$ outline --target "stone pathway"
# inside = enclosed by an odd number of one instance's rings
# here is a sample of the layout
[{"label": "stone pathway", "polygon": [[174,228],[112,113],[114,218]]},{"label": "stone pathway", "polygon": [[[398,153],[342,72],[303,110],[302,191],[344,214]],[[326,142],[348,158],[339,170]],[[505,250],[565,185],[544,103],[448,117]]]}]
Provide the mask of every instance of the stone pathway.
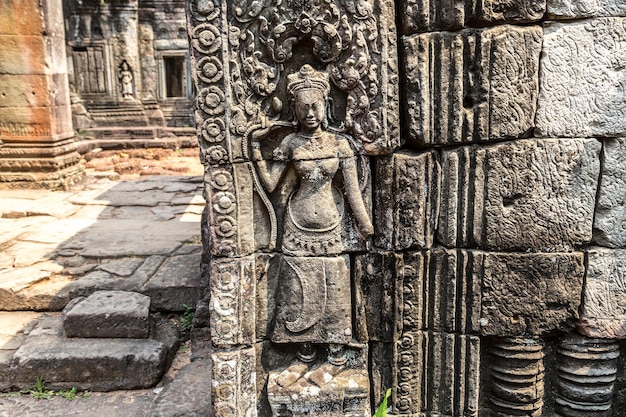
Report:
[{"label": "stone pathway", "polygon": [[[205,204],[202,195],[202,177],[148,177],[137,180],[113,181],[103,178],[91,178],[78,190],[71,192],[56,192],[44,190],[0,190],[0,389],[6,390],[9,386],[1,380],[11,366],[15,369],[16,359],[30,348],[44,344],[34,342],[46,332],[59,331],[59,313],[71,300],[101,290],[135,291],[151,297],[151,311],[162,316],[185,311],[185,305],[194,306],[206,286],[200,275],[200,217]],[[91,394],[89,398],[77,398],[71,402],[59,396],[46,400],[38,400],[29,395],[0,394],[0,416],[101,416],[105,417],[197,415],[208,415],[210,384],[206,383],[207,362],[199,360],[189,364],[178,373],[166,374],[156,390],[148,389]],[[185,357],[189,360],[189,352],[179,352],[173,364]],[[177,413],[184,404],[187,408],[183,414]],[[46,334],[47,339],[58,336]],[[40,346],[44,351],[51,346]]]}]

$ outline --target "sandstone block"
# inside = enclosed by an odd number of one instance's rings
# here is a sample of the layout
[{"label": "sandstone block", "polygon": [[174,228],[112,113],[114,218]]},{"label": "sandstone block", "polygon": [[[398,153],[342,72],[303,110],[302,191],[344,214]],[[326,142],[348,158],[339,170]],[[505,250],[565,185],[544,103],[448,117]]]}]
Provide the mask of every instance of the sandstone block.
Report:
[{"label": "sandstone block", "polygon": [[401,330],[400,324],[395,317],[401,301],[402,279],[402,272],[403,262],[402,255],[386,252],[373,252],[363,255],[357,255],[355,259],[354,272],[355,277],[357,321],[356,327],[358,340],[367,341],[381,341],[390,342],[396,340]]},{"label": "sandstone block", "polygon": [[405,253],[404,258],[401,302],[398,310],[403,333],[414,331],[423,330],[461,334],[477,334],[480,330],[479,323],[481,307],[481,283],[484,272],[485,255],[478,251],[434,249],[425,251]]},{"label": "sandstone block", "polygon": [[484,273],[485,253],[478,251],[433,249],[401,254],[384,252],[356,256],[354,270],[357,305],[357,317],[361,317],[365,323],[357,322],[357,329],[365,340],[392,342],[398,341],[403,333],[419,331],[431,331],[461,334],[476,334],[480,333],[481,285]]},{"label": "sandstone block", "polygon": [[201,276],[200,261],[200,254],[192,254],[190,255],[184,255],[172,256],[165,261],[155,275],[141,288],[140,292],[151,298],[151,309],[159,311],[176,311],[180,312],[184,311],[184,304],[193,308],[202,296],[207,284],[206,280]]},{"label": "sandstone block", "polygon": [[257,396],[256,387],[256,352],[254,347],[226,352],[214,351],[211,356],[212,384],[211,400],[213,407],[211,415],[215,417],[250,416],[256,415]]},{"label": "sandstone block", "polygon": [[209,303],[211,338],[213,345],[217,347],[226,347],[235,345],[252,344],[255,340],[256,311],[255,306],[256,286],[255,263],[255,257],[253,255],[243,258],[215,258],[211,260],[209,276],[210,299]]},{"label": "sandstone block", "polygon": [[402,27],[404,35],[419,32],[425,32],[444,29],[458,29],[468,25],[483,24],[487,22],[527,22],[539,20],[543,17],[546,7],[546,0],[515,0],[511,1],[499,0],[407,0],[402,2]]},{"label": "sandstone block", "polygon": [[626,16],[626,3],[622,0],[547,0],[547,13],[549,17],[558,19],[561,18],[568,19],[590,17],[615,16]]},{"label": "sandstone block", "polygon": [[[196,118],[203,160],[206,164],[215,165],[250,160],[250,140],[275,128],[282,128],[274,136],[283,136],[293,127],[285,87],[287,76],[296,72],[305,63],[324,63],[329,76],[329,93],[333,98],[333,113],[341,116],[342,120],[330,122],[339,130],[352,137],[366,154],[388,154],[399,145],[398,77],[394,3],[387,0],[376,0],[358,4],[331,2],[313,6],[302,3],[224,3],[223,11],[213,6],[194,5],[190,11],[192,28],[189,33],[192,52],[192,68],[196,74],[197,102]],[[228,40],[228,47],[220,47],[219,39]]]},{"label": "sandstone block", "polygon": [[210,411],[211,407],[209,399],[211,394],[211,384],[207,384],[207,375],[211,375],[211,364],[209,360],[202,359],[191,362],[178,371],[174,380],[166,386],[153,402],[146,416],[153,417],[177,417],[181,416],[190,417],[204,417],[210,415]]},{"label": "sandstone block", "polygon": [[35,36],[40,35],[44,25],[41,12],[40,3],[34,0],[15,2],[11,0],[1,0],[0,7],[4,12],[0,15],[0,34],[16,34],[31,35]]},{"label": "sandstone block", "polygon": [[626,76],[626,56],[621,52],[626,46],[626,18],[598,18],[568,23],[546,23],[544,27],[544,36],[535,135],[545,137],[608,137],[623,136],[626,132],[626,104],[623,99],[623,83]]},{"label": "sandstone block", "polygon": [[480,338],[476,336],[417,331],[405,333],[395,345],[393,371],[393,415],[429,415],[478,417],[480,353]]},{"label": "sandstone block", "polygon": [[591,239],[593,216],[599,169],[600,143],[595,140],[573,139],[551,139],[547,140],[525,140],[485,147],[464,147],[442,152],[443,180],[438,236],[439,242],[449,247],[478,247],[499,250],[567,251],[576,246],[588,243]]},{"label": "sandstone block", "polygon": [[427,248],[432,246],[439,213],[440,182],[441,168],[435,151],[419,154],[402,152],[386,157],[380,157],[376,162],[375,207],[373,217],[376,231],[375,238],[376,246],[389,250],[401,250],[411,248]]},{"label": "sandstone block", "polygon": [[50,105],[48,86],[48,77],[40,74],[32,75],[24,74],[16,75],[0,73],[0,89],[3,93],[0,97],[0,107],[45,107]]},{"label": "sandstone block", "polygon": [[584,275],[583,253],[536,254],[496,253],[485,253],[482,285],[481,334],[501,336],[542,335],[554,330],[567,330],[577,322]]},{"label": "sandstone block", "polygon": [[417,35],[404,38],[407,104],[405,116],[408,121],[408,141],[421,146],[448,145],[459,143],[502,140],[529,136],[534,126],[538,84],[539,63],[542,41],[542,32],[539,26],[519,27],[505,25],[487,29],[471,29],[458,32],[440,32]]},{"label": "sandstone block", "polygon": [[595,248],[588,251],[588,266],[580,322],[578,326],[578,331],[590,337],[610,339],[621,339],[626,338],[626,250],[615,250],[599,248]]},{"label": "sandstone block", "polygon": [[[2,44],[0,46],[0,73],[11,75],[41,75],[45,74],[45,61],[46,57],[45,52],[45,43],[41,36],[4,35]],[[6,84],[2,84],[3,89],[10,86]]]},{"label": "sandstone block", "polygon": [[614,248],[619,247],[626,247],[626,139],[622,138],[603,140],[603,146],[601,172],[599,188],[594,221],[594,230],[593,241],[600,245]]},{"label": "sandstone block", "polygon": [[174,325],[167,323],[160,323],[154,332],[155,338],[145,339],[100,339],[64,338],[63,333],[63,325],[60,317],[49,317],[41,320],[37,328],[33,330],[14,356],[15,380],[16,386],[29,389],[38,376],[44,375],[49,387],[68,389],[75,387],[79,390],[95,390],[106,391],[120,389],[129,389],[146,388],[156,384],[169,364],[178,345],[178,335]]},{"label": "sandstone block", "polygon": [[97,291],[84,299],[78,298],[73,300],[63,311],[63,326],[67,337],[86,338],[148,338],[150,330],[149,314],[150,308],[150,298],[139,293],[120,291]]}]

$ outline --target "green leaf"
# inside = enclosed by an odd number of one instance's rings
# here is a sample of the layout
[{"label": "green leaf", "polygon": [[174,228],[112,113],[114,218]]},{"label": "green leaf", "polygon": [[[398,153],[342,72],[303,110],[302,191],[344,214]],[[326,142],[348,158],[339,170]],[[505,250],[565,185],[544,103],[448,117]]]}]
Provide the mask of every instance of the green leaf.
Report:
[{"label": "green leaf", "polygon": [[373,417],[385,417],[387,414],[387,407],[388,399],[391,395],[391,389],[388,389],[386,392],[384,397],[382,401],[376,411],[376,412]]}]

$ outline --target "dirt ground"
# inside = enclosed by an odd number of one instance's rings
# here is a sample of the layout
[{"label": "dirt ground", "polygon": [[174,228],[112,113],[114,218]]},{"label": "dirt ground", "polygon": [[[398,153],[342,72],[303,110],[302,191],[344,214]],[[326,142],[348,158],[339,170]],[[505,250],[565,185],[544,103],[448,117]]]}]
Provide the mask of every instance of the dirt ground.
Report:
[{"label": "dirt ground", "polygon": [[110,174],[113,178],[117,173],[120,179],[130,179],[150,175],[177,175],[196,176],[203,175],[203,168],[200,162],[198,148],[167,149],[163,148],[148,148],[142,149],[105,150],[94,149],[82,156],[86,171],[103,174]]}]

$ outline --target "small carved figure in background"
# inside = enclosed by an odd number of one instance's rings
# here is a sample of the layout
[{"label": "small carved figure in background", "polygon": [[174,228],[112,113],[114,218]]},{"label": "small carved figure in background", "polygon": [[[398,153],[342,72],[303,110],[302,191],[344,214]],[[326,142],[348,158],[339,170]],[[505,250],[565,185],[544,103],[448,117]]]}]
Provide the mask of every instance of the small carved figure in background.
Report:
[{"label": "small carved figure in background", "polygon": [[[309,361],[315,359],[315,350],[311,348],[311,343],[329,344],[329,362],[339,365],[345,361],[340,346],[352,341],[352,314],[349,266],[345,257],[337,256],[343,252],[341,230],[345,196],[353,213],[361,233],[365,238],[373,233],[373,227],[359,187],[356,158],[347,138],[326,131],[327,124],[326,111],[330,87],[328,74],[317,71],[307,63],[298,72],[288,76],[288,89],[298,130],[286,136],[274,151],[272,161],[263,160],[259,141],[252,142],[252,157],[256,162],[261,181],[268,192],[274,191],[285,176],[287,169],[292,167],[298,182],[286,205],[283,223],[282,249],[283,259],[279,276],[279,291],[272,341],[279,343],[302,343],[299,354],[300,360]],[[333,182],[340,170],[343,181],[343,194]]]},{"label": "small carved figure in background", "polygon": [[132,70],[130,66],[126,60],[123,60],[121,64],[120,63],[119,78],[122,89],[122,97],[125,99],[134,99],[133,90],[133,77]]}]

